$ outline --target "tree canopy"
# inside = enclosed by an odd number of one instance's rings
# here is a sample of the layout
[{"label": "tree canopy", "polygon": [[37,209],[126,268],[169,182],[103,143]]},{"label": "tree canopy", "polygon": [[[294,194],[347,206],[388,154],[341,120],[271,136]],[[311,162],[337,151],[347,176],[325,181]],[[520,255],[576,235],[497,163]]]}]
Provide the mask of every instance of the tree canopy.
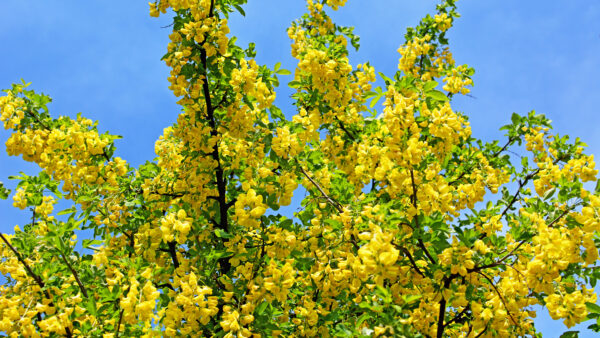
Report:
[{"label": "tree canopy", "polygon": [[[416,26],[407,30],[395,74],[377,73],[370,63],[351,65],[349,50],[359,48],[360,40],[351,27],[336,25],[327,13],[345,5],[345,0],[307,0],[307,11],[288,28],[295,71],[257,64],[255,45],[239,47],[227,24],[230,13],[243,11],[244,0],[159,0],[150,3],[150,16],[174,15],[164,61],[170,68],[169,86],[181,107],[177,120],[155,143],[156,158],[136,168],[114,155],[116,135],[98,132],[98,123],[83,117],[53,117],[46,106],[52,98],[31,89],[27,82],[12,85],[0,99],[0,119],[11,134],[6,143],[7,153],[39,165],[40,174],[12,176],[19,181],[14,194],[0,184],[0,199],[12,198],[14,207],[31,210],[31,221],[11,234],[0,233],[0,331],[13,336],[202,336],[235,337],[268,336],[359,336],[454,337],[535,336],[536,305],[543,305],[552,318],[569,326],[600,317],[594,286],[600,277],[598,265],[600,193],[593,155],[586,154],[584,142],[553,133],[550,119],[533,111],[525,115],[513,114],[503,129],[506,138],[488,143],[472,136],[467,116],[452,109],[452,99],[469,94],[475,69],[454,60],[446,34],[459,16],[454,0],[444,0]],[[280,77],[294,77],[287,85],[293,89],[294,112],[284,111],[273,104]],[[290,204],[299,186],[307,192],[295,217],[281,216],[279,209]],[[53,209],[60,200],[70,206],[58,212]],[[385,84],[374,86],[378,74]],[[82,229],[90,236],[77,238]],[[600,331],[597,322],[589,329]]]}]

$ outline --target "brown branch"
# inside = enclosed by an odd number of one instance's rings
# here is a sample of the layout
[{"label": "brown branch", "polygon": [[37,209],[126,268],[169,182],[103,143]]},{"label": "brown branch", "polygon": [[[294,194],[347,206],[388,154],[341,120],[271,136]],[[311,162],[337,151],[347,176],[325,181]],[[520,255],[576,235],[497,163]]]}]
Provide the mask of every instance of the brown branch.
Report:
[{"label": "brown branch", "polygon": [[[576,205],[574,206],[565,210],[558,216],[546,226],[551,227],[563,217],[567,215],[570,211],[572,211],[575,206],[576,208]],[[518,245],[514,248],[507,254],[498,261],[498,263],[502,263],[503,262],[509,257],[513,255],[515,251],[523,245],[526,241],[527,240],[521,240]]]},{"label": "brown branch", "polygon": [[225,92],[222,97],[220,101],[216,104],[216,107],[222,107],[224,103],[227,103],[227,92]]},{"label": "brown branch", "polygon": [[183,197],[187,192],[179,193],[165,193],[151,192],[153,193],[160,196],[163,196],[177,198]]},{"label": "brown branch", "polygon": [[480,337],[486,332],[489,327],[489,325],[486,325],[486,326],[483,331],[482,331],[476,336],[475,337],[475,338],[479,338]]},{"label": "brown branch", "polygon": [[50,130],[50,128],[37,117],[32,111],[28,110],[24,111],[37,122],[43,127],[47,130]]},{"label": "brown branch", "polygon": [[305,177],[318,189],[322,196],[326,199],[328,203],[338,210],[338,212],[343,213],[343,208],[341,204],[335,200],[330,197],[321,187],[304,169],[297,159],[295,159],[295,160]]},{"label": "brown branch", "polygon": [[498,267],[496,266],[505,265],[501,262],[496,262],[481,266],[475,266],[475,267],[471,269],[467,269],[467,272],[470,273],[474,272],[478,272],[485,269],[493,267]]},{"label": "brown branch", "polygon": [[[215,171],[215,175],[218,194],[218,200],[220,216],[219,224],[219,228],[225,231],[229,231],[228,214],[229,206],[226,200],[227,186],[227,182],[225,178],[224,171],[220,159],[218,142],[213,146],[212,157],[217,164]],[[208,121],[210,128],[210,135],[216,139],[218,136],[217,122],[214,113],[215,108],[212,103],[210,93],[207,54],[205,48],[199,48],[200,52],[200,58],[204,79],[202,83],[202,87]],[[231,269],[231,265],[227,257],[219,258],[221,274],[224,275]],[[211,0],[208,17],[211,18],[214,16],[214,9],[215,5],[214,0]]]},{"label": "brown branch", "polygon": [[448,326],[454,322],[456,322],[462,318],[466,312],[467,311],[470,309],[470,305],[467,305],[464,309],[450,320],[444,324],[444,328],[448,327]]},{"label": "brown branch", "polygon": [[[327,194],[325,192],[321,187],[304,169],[297,159],[294,159],[303,174],[319,191],[324,199],[337,210],[340,214],[343,213],[343,206],[338,202],[332,198]],[[351,233],[351,238],[350,240],[354,248],[358,251],[359,247],[355,235]]]},{"label": "brown branch", "polygon": [[173,241],[168,242],[168,251],[172,259],[175,268],[176,270],[179,266],[176,249],[176,243]]},{"label": "brown branch", "polygon": [[[414,172],[411,168],[410,172],[411,176],[411,183],[413,191],[412,200],[413,207],[417,210],[417,190],[414,177]],[[424,253],[430,261],[431,263],[436,264],[436,262],[427,249],[423,241],[419,237],[418,241],[418,245],[424,252]],[[418,213],[417,213],[414,218],[417,228],[420,229],[419,221],[418,217]]]},{"label": "brown branch", "polygon": [[164,288],[166,287],[174,291],[175,291],[175,289],[172,285],[171,283],[166,283],[158,284],[153,282],[154,286],[158,288]]},{"label": "brown branch", "polygon": [[69,269],[74,277],[84,297],[88,298],[88,294],[86,289],[82,282],[81,281],[77,273],[70,263],[68,261],[66,257],[62,252],[63,251],[58,250],[60,255],[62,259]]},{"label": "brown branch", "polygon": [[[439,303],[439,311],[438,315],[437,332],[436,337],[438,338],[442,338],[445,327],[444,326],[444,322],[446,306],[446,302],[447,302],[442,293],[440,302]],[[445,289],[449,287],[450,285],[451,280],[450,279],[446,279],[443,288]]]},{"label": "brown branch", "polygon": [[339,126],[344,132],[352,141],[356,141],[356,137],[349,132],[344,126],[341,120],[336,116],[335,117],[336,121],[337,121]]},{"label": "brown branch", "polygon": [[210,221],[215,227],[220,228],[220,224],[217,222],[212,218],[209,219]]},{"label": "brown branch", "polygon": [[[20,254],[10,243],[2,233],[0,233],[0,237],[4,242],[11,250],[15,255],[20,263],[24,266],[29,275],[33,278],[38,286],[43,289],[45,286],[45,284],[41,278],[41,277],[34,273],[27,263],[25,261]],[[43,292],[47,299],[51,300],[48,305],[51,307],[54,307],[54,305],[51,297],[47,290],[44,290]],[[72,334],[69,328],[65,327],[66,336],[70,338]]]},{"label": "brown branch", "polygon": [[[493,154],[492,153],[491,158],[495,158],[508,148],[512,143],[518,139],[518,137],[511,137],[505,145],[499,150]],[[463,171],[460,175],[450,182],[449,181],[448,185],[452,185],[456,183],[467,174],[467,172],[474,168],[473,167],[473,166],[467,170]]]},{"label": "brown branch", "polygon": [[260,255],[260,256],[255,259],[255,262],[256,266],[253,266],[252,276],[250,280],[252,280],[255,278],[256,274],[258,271],[263,262],[264,257],[266,253],[265,246],[268,245],[268,244],[264,242],[264,239],[262,239],[262,243],[261,247],[260,254],[257,251],[257,256]]},{"label": "brown branch", "polygon": [[[520,193],[522,188],[533,178],[541,171],[541,168],[538,168],[527,175],[523,181],[519,181],[519,186],[513,197],[501,214],[501,218],[505,216],[508,211],[516,201]],[[553,164],[556,164],[562,160],[563,158],[559,157],[553,161]]]},{"label": "brown branch", "polygon": [[[466,170],[464,171],[457,177],[452,181],[448,183],[448,185],[452,185],[456,183],[466,175],[467,171]],[[468,168],[471,169],[473,168]]]},{"label": "brown branch", "polygon": [[490,284],[494,289],[498,295],[508,314],[511,319],[515,325],[516,326],[518,326],[518,324],[511,313],[507,306],[505,301],[503,297],[500,293],[498,289],[491,279],[486,275],[483,273],[479,271],[477,271],[477,273],[483,276]]},{"label": "brown branch", "polygon": [[[218,193],[218,197],[220,216],[220,228],[226,232],[228,229],[228,222],[227,213],[228,209],[227,205],[226,196],[227,184],[224,175],[224,171],[221,165],[218,142],[213,147],[212,158],[217,163],[217,167],[215,171],[216,181]],[[208,65],[206,51],[201,48],[200,53],[201,62],[204,69],[203,93],[208,117],[208,121],[211,128],[210,132],[211,136],[216,138],[218,135],[217,125],[212,104],[210,93],[208,73]],[[211,10],[214,5],[211,1]]]},{"label": "brown branch", "polygon": [[118,338],[119,337],[119,333],[121,324],[124,311],[124,309],[121,309],[119,315],[119,319],[117,325],[115,334],[116,338]]},{"label": "brown branch", "polygon": [[539,168],[538,168],[526,176],[524,180],[523,181],[519,181],[519,186],[508,205],[505,208],[501,214],[500,218],[504,217],[510,208],[513,206],[517,199],[520,194],[521,190],[533,177],[539,173],[541,169]]},{"label": "brown branch", "polygon": [[423,273],[417,265],[409,251],[404,247],[399,246],[395,244],[393,245],[395,245],[402,250],[407,257],[408,257],[411,264],[418,274],[422,276],[423,277],[425,277]]},{"label": "brown branch", "polygon": [[35,207],[33,207],[32,209],[31,207],[32,215],[32,221],[31,225],[34,226],[36,222],[36,216]]},{"label": "brown branch", "polygon": [[561,219],[565,216],[577,206],[577,204],[573,206],[564,210],[563,212],[548,224],[547,227],[550,228]]},{"label": "brown branch", "polygon": [[[123,232],[125,235],[130,241],[129,245],[131,246],[133,250],[128,252],[128,258],[131,258],[132,254],[135,249],[135,232],[134,234],[133,230],[131,235],[129,235],[125,232]],[[115,332],[115,337],[118,338],[123,315],[124,313],[124,309],[121,309],[119,313],[119,318],[117,326]],[[129,285],[125,293],[128,293],[130,289]],[[115,305],[119,305],[119,302],[116,302]]]},{"label": "brown branch", "polygon": [[518,137],[513,136],[511,137],[510,137],[507,143],[499,150],[493,154],[492,153],[492,157],[496,157],[501,153],[507,149],[512,143],[518,139]]},{"label": "brown branch", "polygon": [[234,198],[226,204],[227,206],[227,208],[229,208],[233,206],[237,201],[237,198]]},{"label": "brown branch", "polygon": [[[511,200],[506,206],[500,215],[500,219],[502,219],[508,212],[512,207],[517,200],[524,186],[534,177],[539,173],[541,169],[539,168],[538,168],[527,175],[523,181],[519,180],[519,186],[511,199]],[[478,239],[482,239],[486,237],[486,233],[484,232],[485,233],[481,233]]]},{"label": "brown branch", "polygon": [[248,244],[247,244],[243,247],[247,249],[253,248],[257,248],[265,246],[263,245],[270,246],[274,245],[274,243],[270,242],[262,244],[264,243],[254,245]]},{"label": "brown branch", "polygon": [[[44,288],[45,284],[41,278],[36,274],[35,274],[16,249],[10,243],[2,233],[0,233],[0,237],[4,242],[11,250],[14,253],[18,260],[25,268],[28,273],[35,281],[40,288]],[[47,297],[50,298],[49,294],[46,293]]]}]

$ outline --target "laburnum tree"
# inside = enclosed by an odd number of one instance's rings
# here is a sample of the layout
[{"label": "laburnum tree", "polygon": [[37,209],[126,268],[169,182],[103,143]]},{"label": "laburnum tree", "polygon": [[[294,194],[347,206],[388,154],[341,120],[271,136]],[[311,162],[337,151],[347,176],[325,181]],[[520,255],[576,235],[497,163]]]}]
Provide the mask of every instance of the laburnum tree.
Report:
[{"label": "laburnum tree", "polygon": [[[253,44],[244,50],[229,33],[227,19],[234,10],[243,13],[243,0],[160,0],[150,3],[150,15],[175,14],[164,60],[171,69],[169,84],[181,108],[176,122],[156,141],[156,158],[136,168],[114,155],[116,135],[98,132],[97,123],[85,118],[52,117],[46,107],[51,98],[28,89],[28,83],[15,84],[0,98],[1,120],[12,133],[6,144],[7,153],[37,164],[42,169],[37,176],[20,175],[15,194],[0,186],[0,197],[12,196],[14,207],[31,211],[31,221],[11,234],[0,233],[0,269],[5,281],[0,287],[0,330],[11,336],[43,337],[66,336],[114,337],[187,336],[250,337],[273,336],[363,336],[450,337],[537,336],[533,320],[539,307],[569,327],[600,315],[593,288],[600,276],[598,265],[600,198],[593,155],[584,154],[585,143],[552,133],[549,119],[539,114],[513,115],[510,123],[502,127],[507,139],[489,142],[473,138],[466,115],[451,109],[454,96],[469,94],[474,68],[455,63],[445,34],[458,16],[454,0],[446,0],[406,33],[396,74],[381,75],[386,85],[374,88],[375,68],[368,64],[351,65],[348,48],[359,48],[352,28],[335,25],[326,13],[344,5],[345,0],[307,0],[307,12],[288,29],[297,66],[288,85],[295,89],[293,110],[285,112],[273,105],[278,78],[292,72],[256,64]],[[278,213],[301,185],[307,192],[293,219]],[[62,199],[71,207],[55,213],[53,206]],[[384,110],[374,111],[379,99]]]}]

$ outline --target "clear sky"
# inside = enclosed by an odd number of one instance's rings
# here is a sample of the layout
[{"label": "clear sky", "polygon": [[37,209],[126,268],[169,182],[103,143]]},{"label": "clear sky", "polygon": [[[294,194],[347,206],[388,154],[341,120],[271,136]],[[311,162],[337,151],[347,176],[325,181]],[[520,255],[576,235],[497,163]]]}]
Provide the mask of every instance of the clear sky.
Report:
[{"label": "clear sky", "polygon": [[[111,2],[95,0],[82,1],[2,0],[0,7],[0,88],[6,88],[21,78],[32,82],[32,89],[52,95],[51,114],[73,116],[79,112],[89,118],[100,121],[99,129],[124,136],[117,144],[117,154],[135,166],[154,158],[154,142],[165,127],[174,121],[179,111],[175,98],[167,88],[168,69],[160,59],[165,52],[169,28],[160,28],[170,23],[170,17],[150,18],[146,1],[127,1]],[[552,1],[530,0],[460,0],[458,5],[461,16],[449,33],[451,48],[458,63],[465,63],[475,67],[473,97],[456,98],[453,108],[470,115],[474,136],[488,140],[501,138],[500,126],[509,122],[511,112],[525,113],[533,109],[551,118],[556,132],[581,137],[589,146],[589,153],[600,154],[600,116],[597,106],[600,95],[600,2],[587,0]],[[406,27],[415,25],[424,14],[433,12],[436,0],[349,0],[348,5],[333,15],[337,23],[356,27],[355,33],[361,36],[361,51],[352,55],[353,64],[369,60],[376,69],[389,75],[395,72],[399,55],[395,52],[402,42]],[[303,12],[303,0],[249,0],[245,19],[238,15],[230,20],[231,31],[242,45],[252,41],[257,45],[259,63],[271,66],[280,60],[288,70],[296,65],[290,55],[290,42],[284,29]],[[6,177],[21,171],[34,174],[37,168],[2,152],[0,156],[0,179],[10,188],[15,186]],[[10,207],[10,201],[0,201],[0,232],[11,232],[14,225],[27,223],[28,214]],[[566,328],[559,322],[553,322],[541,311],[535,325],[548,337],[558,337]],[[289,89],[282,85],[275,103],[290,114]],[[592,337],[583,324],[580,337]],[[0,143],[4,143],[9,134],[0,130]]]}]

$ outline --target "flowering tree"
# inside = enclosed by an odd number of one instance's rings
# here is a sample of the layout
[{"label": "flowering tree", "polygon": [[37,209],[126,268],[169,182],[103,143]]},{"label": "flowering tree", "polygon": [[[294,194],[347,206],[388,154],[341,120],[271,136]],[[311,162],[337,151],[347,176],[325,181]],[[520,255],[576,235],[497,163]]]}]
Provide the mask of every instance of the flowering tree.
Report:
[{"label": "flowering tree", "polygon": [[[502,127],[507,139],[489,143],[473,138],[465,115],[451,110],[452,97],[468,94],[474,69],[454,62],[445,33],[458,16],[454,0],[443,0],[434,16],[426,16],[417,27],[408,29],[396,74],[383,75],[385,88],[373,88],[375,69],[368,64],[350,65],[347,45],[360,46],[351,28],[333,24],[324,7],[337,10],[346,0],[307,1],[308,12],[289,27],[293,56],[299,61],[289,86],[294,88],[295,115],[290,119],[273,104],[279,76],[292,74],[276,65],[272,68],[256,64],[254,47],[240,48],[228,34],[227,18],[234,10],[243,13],[243,0],[161,0],[150,4],[150,14],[156,17],[170,9],[175,13],[165,61],[171,69],[170,87],[182,108],[177,120],[156,143],[157,160],[134,168],[114,155],[116,135],[99,134],[96,123],[84,118],[52,117],[46,107],[51,98],[28,89],[28,83],[14,84],[0,99],[1,120],[12,133],[6,144],[8,154],[36,163],[43,170],[36,176],[18,175],[19,185],[13,197],[15,207],[31,210],[31,222],[11,235],[0,233],[0,271],[6,280],[0,288],[0,331],[23,336],[274,336],[514,336],[535,335],[533,305],[544,305],[554,319],[561,320],[568,326],[600,316],[593,287],[600,276],[598,268],[600,189],[591,190],[597,174],[593,156],[582,153],[586,144],[550,133],[550,121],[540,114],[513,115],[511,123]],[[277,213],[281,206],[289,205],[299,184],[308,192],[293,220]],[[54,213],[54,206],[61,199],[71,201],[71,208]],[[79,241],[75,231],[87,228],[92,236]],[[524,154],[514,164],[513,148]],[[0,199],[11,193],[0,184]],[[383,101],[383,113],[372,110]]]}]

